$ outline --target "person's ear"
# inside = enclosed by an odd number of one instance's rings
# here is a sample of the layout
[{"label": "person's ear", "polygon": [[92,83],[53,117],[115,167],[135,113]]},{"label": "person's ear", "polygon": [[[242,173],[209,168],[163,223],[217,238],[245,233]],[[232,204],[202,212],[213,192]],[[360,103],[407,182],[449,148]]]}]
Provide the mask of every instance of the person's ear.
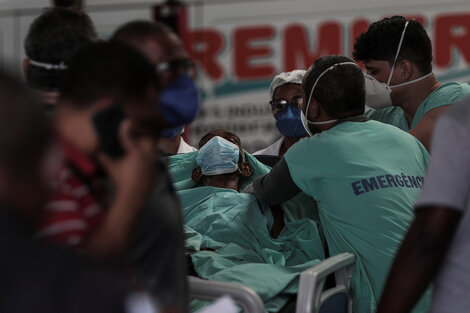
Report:
[{"label": "person's ear", "polygon": [[240,162],[239,165],[241,175],[246,178],[251,176],[253,172],[253,170],[251,166],[248,162]]},{"label": "person's ear", "polygon": [[321,106],[318,101],[314,98],[312,98],[311,101],[311,103],[309,107],[309,115],[307,115],[307,119],[310,121],[316,120],[322,113],[323,110],[322,110]]},{"label": "person's ear", "polygon": [[406,81],[406,80],[411,79],[411,77],[413,73],[413,64],[408,60],[404,59],[399,62],[400,70],[399,72],[402,77],[401,78]]},{"label": "person's ear", "polygon": [[195,168],[194,168],[192,172],[192,180],[196,182],[197,183],[199,183],[201,181],[202,177],[202,171],[200,167],[199,166]]}]

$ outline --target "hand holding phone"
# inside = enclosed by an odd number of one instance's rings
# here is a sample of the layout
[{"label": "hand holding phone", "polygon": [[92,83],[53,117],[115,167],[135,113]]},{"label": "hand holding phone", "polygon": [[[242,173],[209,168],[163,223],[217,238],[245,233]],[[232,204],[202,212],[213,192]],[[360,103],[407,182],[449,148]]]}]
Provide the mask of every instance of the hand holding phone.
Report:
[{"label": "hand holding phone", "polygon": [[119,128],[122,122],[126,117],[122,104],[114,103],[98,112],[93,116],[92,120],[98,136],[100,149],[109,156],[115,159],[122,157],[125,152],[119,137]]}]

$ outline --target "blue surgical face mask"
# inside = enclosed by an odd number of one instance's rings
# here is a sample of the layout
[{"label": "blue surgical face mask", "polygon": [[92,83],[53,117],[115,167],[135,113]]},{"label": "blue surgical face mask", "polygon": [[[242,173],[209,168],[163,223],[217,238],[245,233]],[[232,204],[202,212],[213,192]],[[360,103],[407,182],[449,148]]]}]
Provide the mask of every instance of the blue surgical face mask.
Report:
[{"label": "blue surgical face mask", "polygon": [[200,149],[196,158],[196,162],[200,167],[203,175],[209,176],[237,172],[240,152],[239,146],[219,136],[216,136],[212,138]]},{"label": "blue surgical face mask", "polygon": [[286,109],[278,114],[276,118],[276,126],[283,135],[288,137],[297,138],[303,137],[307,134],[302,124],[301,119],[301,110],[298,108],[291,105],[288,105]]},{"label": "blue surgical face mask", "polygon": [[182,75],[176,79],[173,83],[163,90],[160,96],[159,103],[159,108],[169,127],[187,125],[193,121],[199,109],[199,95],[198,90],[192,79],[186,75]]},{"label": "blue surgical face mask", "polygon": [[160,135],[165,138],[170,139],[172,139],[183,132],[184,128],[184,124],[183,126],[178,126],[170,128],[166,128],[162,130]]}]

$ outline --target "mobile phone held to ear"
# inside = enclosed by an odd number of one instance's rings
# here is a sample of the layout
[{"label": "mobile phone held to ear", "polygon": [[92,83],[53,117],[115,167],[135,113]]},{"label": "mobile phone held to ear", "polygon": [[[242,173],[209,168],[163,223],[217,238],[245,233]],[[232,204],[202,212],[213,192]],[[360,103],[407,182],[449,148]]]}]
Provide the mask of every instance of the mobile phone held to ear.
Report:
[{"label": "mobile phone held to ear", "polygon": [[113,104],[96,113],[95,114],[92,119],[93,123],[98,135],[100,150],[115,159],[122,157],[124,155],[125,151],[119,139],[119,128],[122,122],[126,117],[124,110],[121,104],[117,103],[113,103]]}]

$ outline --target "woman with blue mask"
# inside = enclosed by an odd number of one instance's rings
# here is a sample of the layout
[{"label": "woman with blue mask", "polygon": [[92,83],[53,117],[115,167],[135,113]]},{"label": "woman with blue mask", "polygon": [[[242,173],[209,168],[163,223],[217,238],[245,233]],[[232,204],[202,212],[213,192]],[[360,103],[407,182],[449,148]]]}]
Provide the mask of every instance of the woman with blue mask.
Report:
[{"label": "woman with blue mask", "polygon": [[302,80],[305,74],[305,70],[295,70],[291,72],[284,72],[277,75],[273,78],[270,88],[270,102],[273,115],[276,120],[276,126],[283,136],[275,142],[266,148],[256,151],[253,155],[269,155],[282,156],[294,144],[301,138],[307,135],[301,123],[300,109],[303,99],[303,94],[301,86]]}]

